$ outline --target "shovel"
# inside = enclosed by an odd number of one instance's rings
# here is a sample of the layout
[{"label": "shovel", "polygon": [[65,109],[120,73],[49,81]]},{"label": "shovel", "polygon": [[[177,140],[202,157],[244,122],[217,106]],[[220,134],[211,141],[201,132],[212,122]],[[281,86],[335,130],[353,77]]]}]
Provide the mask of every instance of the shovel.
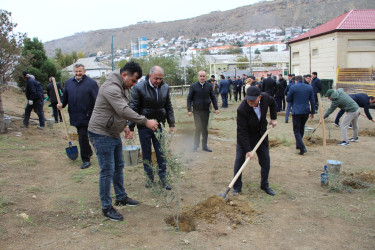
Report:
[{"label": "shovel", "polygon": [[315,128],[314,128],[309,137],[307,137],[307,140],[311,140],[312,136],[318,127],[319,127],[321,123],[319,120],[319,122]]},{"label": "shovel", "polygon": [[230,183],[224,194],[219,193],[218,196],[222,197],[227,200],[227,196],[230,190],[233,186],[236,181],[243,171],[249,162],[251,158],[255,153],[263,141],[270,131],[272,127],[270,127],[263,135],[258,142],[254,148],[251,152],[251,157],[246,158],[245,162],[243,164],[233,179]]},{"label": "shovel", "polygon": [[[65,120],[63,109],[60,110],[64,126],[67,136],[69,147],[66,148],[66,152],[68,156],[71,160],[76,160],[78,156],[78,150],[77,146],[73,146],[70,138]],[[52,77],[52,79],[56,96],[58,101],[58,104],[61,104],[59,93],[57,87],[55,80],[56,79]]]}]

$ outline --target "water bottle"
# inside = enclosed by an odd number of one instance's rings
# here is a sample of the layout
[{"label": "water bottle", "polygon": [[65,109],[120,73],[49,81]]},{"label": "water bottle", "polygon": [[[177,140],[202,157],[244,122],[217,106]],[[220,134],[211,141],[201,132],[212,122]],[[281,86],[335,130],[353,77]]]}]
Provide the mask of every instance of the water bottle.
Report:
[{"label": "water bottle", "polygon": [[327,169],[327,165],[324,166],[324,171],[321,175],[321,186],[327,186],[329,183],[329,173]]}]

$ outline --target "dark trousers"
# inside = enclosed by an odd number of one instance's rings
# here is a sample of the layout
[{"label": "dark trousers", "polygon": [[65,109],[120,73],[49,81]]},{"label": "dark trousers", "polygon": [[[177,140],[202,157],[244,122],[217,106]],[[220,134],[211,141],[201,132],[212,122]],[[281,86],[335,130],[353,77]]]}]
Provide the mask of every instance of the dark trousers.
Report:
[{"label": "dark trousers", "polygon": [[229,90],[228,95],[229,93],[229,100],[232,100],[232,90],[230,86]]},{"label": "dark trousers", "polygon": [[319,93],[314,93],[315,105],[315,110],[317,111],[319,107],[319,103],[317,95]]},{"label": "dark trousers", "polygon": [[160,144],[156,137],[154,132],[151,129],[147,128],[138,128],[139,137],[141,145],[142,151],[142,155],[144,170],[149,178],[154,181],[154,175],[152,166],[150,165],[152,162],[152,155],[151,142],[154,148],[157,160],[158,166],[158,173],[160,180],[165,180],[166,176],[166,162],[160,150]]},{"label": "dark trousers", "polygon": [[240,89],[237,91],[239,100],[241,101],[241,89]]},{"label": "dark trousers", "polygon": [[199,146],[200,136],[202,133],[202,148],[207,148],[208,128],[209,110],[195,110],[193,111],[195,126],[196,128],[194,142],[194,147],[198,147]]},{"label": "dark trousers", "polygon": [[293,131],[295,136],[296,144],[296,148],[301,150],[305,149],[305,146],[303,142],[304,131],[305,129],[305,125],[308,119],[309,115],[310,114],[298,114],[296,115],[292,115],[293,121]]},{"label": "dark trousers", "polygon": [[88,126],[76,126],[77,131],[79,138],[80,151],[81,155],[82,162],[90,162],[90,157],[92,156],[93,152],[90,145],[88,135]]},{"label": "dark trousers", "polygon": [[340,120],[340,119],[343,115],[345,112],[344,110],[340,109],[340,110],[337,115],[335,119],[335,123],[338,124],[339,124]]},{"label": "dark trousers", "polygon": [[277,107],[276,111],[279,112],[282,110],[282,96],[276,96],[275,99],[276,105],[277,103]]},{"label": "dark trousers", "polygon": [[222,107],[224,108],[228,108],[228,93],[224,94],[221,94],[222,102]]},{"label": "dark trousers", "polygon": [[61,122],[62,120],[62,118],[60,110],[57,109],[57,103],[51,103],[51,104],[53,111],[53,115],[56,123],[57,121],[58,123],[58,119],[59,117]]},{"label": "dark trousers", "polygon": [[40,127],[44,127],[45,125],[45,118],[43,108],[43,101],[44,100],[41,99],[33,101],[33,105],[31,105],[27,104],[25,111],[23,123],[26,126],[28,126],[31,113],[32,109],[38,115],[39,121],[39,125]]},{"label": "dark trousers", "polygon": [[282,102],[282,110],[285,110],[286,108],[286,104],[285,95],[283,95],[281,100]]},{"label": "dark trousers", "polygon": [[[269,184],[268,179],[270,168],[270,159],[269,150],[268,135],[259,147],[257,151],[256,151],[258,158],[259,165],[261,166],[261,186],[266,188]],[[234,177],[236,174],[242,166],[245,161],[246,152],[242,147],[237,144],[236,149],[236,158],[234,166]],[[242,188],[242,173],[238,178],[233,187],[234,191],[240,192]],[[250,143],[251,148],[254,148],[261,137],[262,136],[258,135],[253,137],[253,139]]]}]

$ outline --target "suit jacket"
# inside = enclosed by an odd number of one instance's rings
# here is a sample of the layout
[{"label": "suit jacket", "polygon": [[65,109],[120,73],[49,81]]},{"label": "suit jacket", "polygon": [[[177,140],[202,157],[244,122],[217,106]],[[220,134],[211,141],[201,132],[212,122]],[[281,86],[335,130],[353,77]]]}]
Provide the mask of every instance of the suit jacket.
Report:
[{"label": "suit jacket", "polygon": [[258,118],[253,108],[249,106],[246,100],[242,101],[237,110],[237,144],[245,150],[245,152],[250,152],[252,149],[251,144],[257,143],[253,140],[257,140],[266,132],[268,125],[267,117],[268,107],[270,110],[270,116],[272,120],[277,120],[276,104],[273,97],[264,92],[261,92],[262,98],[259,103],[261,114],[260,121]]},{"label": "suit jacket", "polygon": [[311,86],[300,81],[300,82],[297,83],[291,86],[287,96],[287,102],[292,103],[292,115],[305,114],[314,114],[315,112],[315,101],[313,89]]},{"label": "suit jacket", "polygon": [[270,77],[269,77],[265,79],[264,78],[262,85],[262,90],[263,92],[267,92],[269,95],[274,96],[276,93],[276,81]]}]

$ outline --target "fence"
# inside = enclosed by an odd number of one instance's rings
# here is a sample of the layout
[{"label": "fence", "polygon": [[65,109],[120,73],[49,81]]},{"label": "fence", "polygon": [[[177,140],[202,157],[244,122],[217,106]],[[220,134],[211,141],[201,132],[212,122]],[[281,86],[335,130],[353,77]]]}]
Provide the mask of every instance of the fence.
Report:
[{"label": "fence", "polygon": [[337,77],[336,88],[343,88],[345,92],[350,94],[355,93],[365,93],[371,96],[375,96],[375,73],[373,67],[367,68],[341,68],[337,67]]}]

